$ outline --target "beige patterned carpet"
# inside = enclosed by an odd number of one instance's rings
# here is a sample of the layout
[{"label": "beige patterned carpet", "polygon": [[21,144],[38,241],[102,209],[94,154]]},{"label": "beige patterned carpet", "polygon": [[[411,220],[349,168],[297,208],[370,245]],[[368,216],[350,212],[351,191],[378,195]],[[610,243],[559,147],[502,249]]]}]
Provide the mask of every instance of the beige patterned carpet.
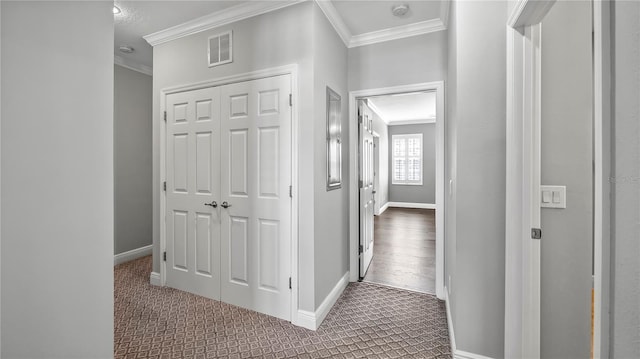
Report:
[{"label": "beige patterned carpet", "polygon": [[444,301],[439,301],[431,295],[400,290],[368,283],[351,283],[316,332],[294,326],[288,322],[234,306],[169,288],[150,286],[151,257],[145,257],[115,267],[115,342],[114,353],[116,358],[451,358]]}]

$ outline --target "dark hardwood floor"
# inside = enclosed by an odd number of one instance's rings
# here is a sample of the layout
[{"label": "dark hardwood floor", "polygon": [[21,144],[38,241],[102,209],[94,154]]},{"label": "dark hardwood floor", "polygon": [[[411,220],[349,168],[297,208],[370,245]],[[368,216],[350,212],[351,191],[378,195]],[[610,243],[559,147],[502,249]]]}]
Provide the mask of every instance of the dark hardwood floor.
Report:
[{"label": "dark hardwood floor", "polygon": [[389,208],[375,219],[374,246],[373,259],[365,277],[364,281],[433,294],[435,293],[435,240],[436,236],[435,217],[435,210],[423,209]]}]

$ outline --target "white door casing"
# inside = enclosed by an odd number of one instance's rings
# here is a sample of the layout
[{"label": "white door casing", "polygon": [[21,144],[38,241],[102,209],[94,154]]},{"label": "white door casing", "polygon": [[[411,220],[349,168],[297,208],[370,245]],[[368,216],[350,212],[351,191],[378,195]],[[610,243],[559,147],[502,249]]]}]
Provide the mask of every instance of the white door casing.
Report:
[{"label": "white door casing", "polygon": [[290,305],[291,299],[289,286],[291,246],[290,224],[291,216],[291,200],[289,191],[291,172],[291,108],[288,100],[291,89],[290,75],[274,77],[223,86],[221,90],[221,134],[221,147],[229,151],[222,156],[221,207],[228,203],[228,208],[222,208],[221,273],[221,297],[222,301],[288,320],[291,319]]},{"label": "white door casing", "polygon": [[166,162],[167,170],[166,193],[167,198],[166,217],[166,285],[210,298],[220,299],[220,217],[219,208],[204,204],[219,201],[220,191],[220,125],[219,88],[209,88],[187,92],[167,95],[166,109],[167,117],[167,143]]},{"label": "white door casing", "polygon": [[374,159],[373,126],[373,117],[371,111],[367,105],[365,100],[360,100],[358,105],[359,113],[359,142],[360,154],[359,158],[360,166],[360,187],[359,191],[360,215],[360,244],[361,248],[360,259],[360,278],[364,278],[373,256],[374,236],[374,209],[375,203],[373,190],[374,188]]},{"label": "white door casing", "polygon": [[444,258],[445,236],[446,231],[445,224],[445,120],[445,85],[443,81],[421,83],[381,88],[358,90],[349,92],[349,155],[350,164],[349,179],[349,189],[350,207],[349,211],[350,273],[350,281],[357,281],[359,274],[359,260],[358,247],[360,239],[359,234],[359,162],[358,109],[358,100],[367,97],[422,91],[436,91],[436,208],[436,295],[441,301],[445,299],[445,284]]}]

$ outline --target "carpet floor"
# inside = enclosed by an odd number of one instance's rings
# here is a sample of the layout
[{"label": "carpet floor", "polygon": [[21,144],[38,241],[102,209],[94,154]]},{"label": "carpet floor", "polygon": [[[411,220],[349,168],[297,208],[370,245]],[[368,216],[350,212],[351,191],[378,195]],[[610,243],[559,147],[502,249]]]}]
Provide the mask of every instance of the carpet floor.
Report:
[{"label": "carpet floor", "polygon": [[431,295],[401,290],[369,283],[350,283],[317,332],[297,327],[286,321],[220,302],[170,288],[151,286],[148,281],[151,270],[151,256],[115,266],[115,323],[114,358],[451,358],[445,307],[444,303]]}]

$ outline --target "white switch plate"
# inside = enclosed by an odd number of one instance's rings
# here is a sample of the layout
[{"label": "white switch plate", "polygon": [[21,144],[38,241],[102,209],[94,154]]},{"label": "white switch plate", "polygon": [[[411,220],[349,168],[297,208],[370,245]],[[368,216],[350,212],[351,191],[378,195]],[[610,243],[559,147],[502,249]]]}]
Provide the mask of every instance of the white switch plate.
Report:
[{"label": "white switch plate", "polygon": [[543,208],[566,208],[566,186],[558,186],[542,185],[540,188],[540,192],[541,196],[540,201],[540,206]]}]

